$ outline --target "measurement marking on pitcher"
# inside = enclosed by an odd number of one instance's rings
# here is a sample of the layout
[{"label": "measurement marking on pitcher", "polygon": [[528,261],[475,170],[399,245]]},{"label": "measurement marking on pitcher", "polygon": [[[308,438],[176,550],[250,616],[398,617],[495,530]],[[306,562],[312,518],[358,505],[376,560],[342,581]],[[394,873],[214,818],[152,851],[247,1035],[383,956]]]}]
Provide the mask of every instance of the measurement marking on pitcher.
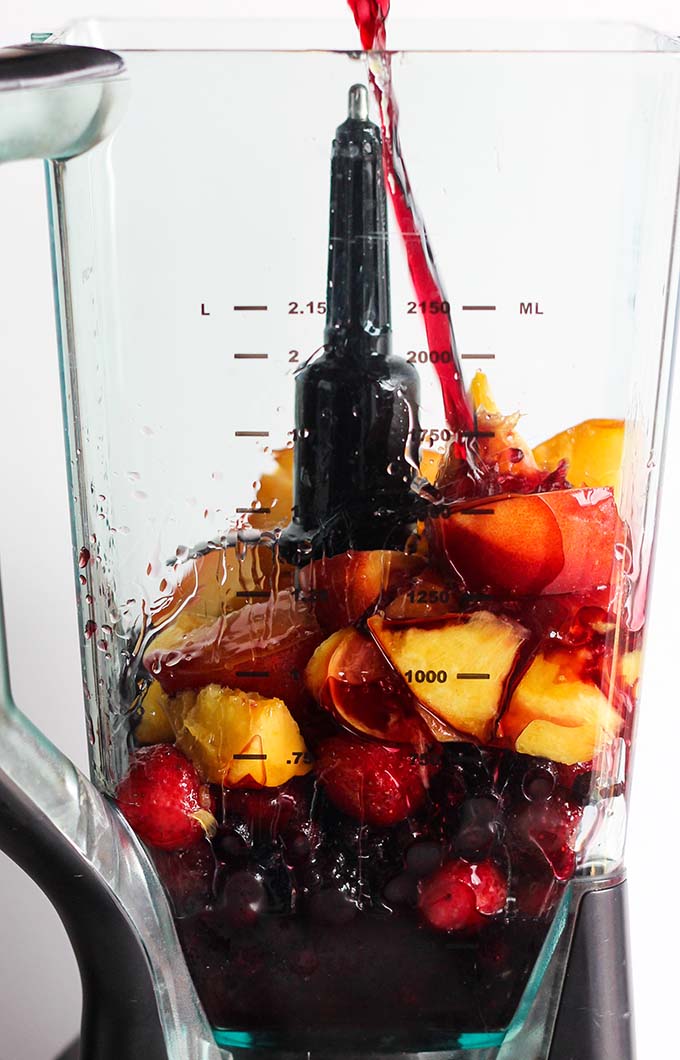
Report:
[{"label": "measurement marking on pitcher", "polygon": [[238,598],[247,598],[269,599],[270,595],[269,591],[254,591],[237,591],[235,595]]},{"label": "measurement marking on pitcher", "polygon": [[462,354],[461,357],[462,360],[495,360],[496,354]]},{"label": "measurement marking on pitcher", "polygon": [[269,431],[235,431],[234,434],[235,437],[243,437],[252,438],[269,437]]},{"label": "measurement marking on pitcher", "polygon": [[493,431],[467,430],[469,431],[460,431],[461,437],[470,438],[491,438],[495,437],[495,432]]},{"label": "measurement marking on pitcher", "polygon": [[258,508],[254,508],[236,508],[236,514],[242,514],[257,515],[270,514],[271,509],[267,507]]},{"label": "measurement marking on pitcher", "polygon": [[233,359],[238,360],[265,360],[269,358],[269,353],[254,353],[240,352],[233,354]]},{"label": "measurement marking on pitcher", "polygon": [[495,311],[497,306],[493,305],[463,305],[462,308],[463,311]]},{"label": "measurement marking on pitcher", "polygon": [[454,514],[461,516],[480,516],[491,515],[495,514],[494,509],[487,509],[480,508],[476,509],[472,509],[465,511],[459,511]]},{"label": "measurement marking on pitcher", "polygon": [[233,755],[233,760],[244,761],[263,761],[267,759],[267,753],[241,753]]},{"label": "measurement marking on pitcher", "polygon": [[236,671],[235,674],[236,677],[245,678],[270,678],[270,671]]},{"label": "measurement marking on pitcher", "polygon": [[457,673],[455,677],[459,680],[487,680],[491,678],[489,673],[462,672],[464,673]]},{"label": "measurement marking on pitcher", "polygon": [[264,312],[268,311],[268,305],[234,305],[232,309],[236,312]]}]

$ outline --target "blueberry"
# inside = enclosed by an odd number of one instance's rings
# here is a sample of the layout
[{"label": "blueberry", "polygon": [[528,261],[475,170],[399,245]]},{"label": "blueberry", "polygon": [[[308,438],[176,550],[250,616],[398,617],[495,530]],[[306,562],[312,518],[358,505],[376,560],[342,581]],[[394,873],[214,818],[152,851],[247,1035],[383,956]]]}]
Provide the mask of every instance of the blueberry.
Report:
[{"label": "blueberry", "polygon": [[418,899],[418,892],[416,879],[413,876],[406,873],[402,873],[388,882],[383,893],[384,898],[388,905],[393,906],[406,906],[415,907]]},{"label": "blueberry", "polygon": [[268,911],[281,914],[290,912],[295,908],[296,890],[294,876],[279,851],[272,851],[268,857],[260,862],[257,868],[257,874],[262,879],[267,895],[267,903]]},{"label": "blueberry", "polygon": [[229,864],[235,861],[244,861],[247,859],[250,847],[248,840],[238,831],[228,831],[217,838],[214,843],[215,850],[218,857]]},{"label": "blueberry", "polygon": [[227,919],[232,927],[246,927],[254,924],[265,909],[267,904],[266,890],[260,877],[249,871],[242,870],[227,878],[221,898],[220,906],[224,910]]},{"label": "blueberry", "polygon": [[406,852],[406,866],[408,871],[415,876],[422,877],[429,875],[441,865],[442,859],[442,851],[440,845],[432,841],[420,840],[412,844]]},{"label": "blueberry", "polygon": [[556,777],[554,772],[547,763],[538,766],[534,766],[527,771],[522,782],[522,792],[529,801],[544,801],[552,795],[556,785]]}]

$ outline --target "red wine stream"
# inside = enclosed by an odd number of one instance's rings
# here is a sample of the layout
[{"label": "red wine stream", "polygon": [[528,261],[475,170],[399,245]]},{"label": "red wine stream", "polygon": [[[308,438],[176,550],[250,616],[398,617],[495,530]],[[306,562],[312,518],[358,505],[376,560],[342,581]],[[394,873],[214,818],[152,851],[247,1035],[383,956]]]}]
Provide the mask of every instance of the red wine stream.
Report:
[{"label": "red wine stream", "polygon": [[398,127],[399,112],[391,75],[391,56],[386,50],[386,23],[391,0],[348,0],[360,33],[363,49],[376,53],[371,60],[370,79],[379,107],[383,140],[383,161],[387,187],[404,244],[409,269],[418,302],[421,306],[430,351],[451,351],[451,359],[447,364],[438,359],[435,365],[441,387],[446,421],[462,442],[458,455],[470,457],[469,432],[474,431],[474,417],[465,392],[450,314],[440,310],[444,305],[449,306],[437,270],[424,222],[417,208],[400,146]]}]

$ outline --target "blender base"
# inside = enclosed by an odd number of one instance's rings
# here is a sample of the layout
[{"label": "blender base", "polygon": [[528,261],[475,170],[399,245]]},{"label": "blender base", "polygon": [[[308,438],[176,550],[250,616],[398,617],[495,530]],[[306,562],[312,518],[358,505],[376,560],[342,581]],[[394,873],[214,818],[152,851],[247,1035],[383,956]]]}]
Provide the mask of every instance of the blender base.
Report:
[{"label": "blender base", "polygon": [[[576,879],[572,885],[572,895],[561,936],[548,960],[542,982],[530,1007],[516,1027],[509,1029],[503,1044],[484,1048],[459,1048],[413,1053],[359,1053],[355,1051],[281,1051],[271,1048],[247,1047],[222,1049],[223,1057],[238,1060],[635,1060],[629,977],[626,910],[626,882],[601,879]],[[100,1052],[83,1055],[75,1042],[57,1060],[100,1060]],[[137,1060],[138,1052],[118,1056],[118,1060]]]},{"label": "blender base", "polygon": [[580,901],[553,1038],[548,1060],[634,1060],[635,1055],[629,970],[627,928],[627,890],[625,881],[616,886],[585,892]]}]

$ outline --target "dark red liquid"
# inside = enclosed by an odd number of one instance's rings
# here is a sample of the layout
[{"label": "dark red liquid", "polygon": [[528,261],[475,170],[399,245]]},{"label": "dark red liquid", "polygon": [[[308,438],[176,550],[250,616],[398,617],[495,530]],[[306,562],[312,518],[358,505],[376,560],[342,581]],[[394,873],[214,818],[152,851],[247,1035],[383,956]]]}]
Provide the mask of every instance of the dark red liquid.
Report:
[{"label": "dark red liquid", "polygon": [[[383,162],[387,188],[403,240],[409,269],[417,300],[422,308],[429,350],[450,351],[452,356],[448,363],[437,362],[435,366],[441,386],[446,422],[460,436],[474,429],[474,418],[464,389],[450,313],[440,311],[448,305],[430,245],[424,221],[416,204],[400,145],[398,124],[399,111],[391,76],[391,56],[386,51],[386,23],[391,0],[347,0],[359,29],[363,49],[383,52],[379,59],[380,72],[371,71],[370,77],[379,107],[383,141]],[[468,449],[463,445],[461,455]]]}]

